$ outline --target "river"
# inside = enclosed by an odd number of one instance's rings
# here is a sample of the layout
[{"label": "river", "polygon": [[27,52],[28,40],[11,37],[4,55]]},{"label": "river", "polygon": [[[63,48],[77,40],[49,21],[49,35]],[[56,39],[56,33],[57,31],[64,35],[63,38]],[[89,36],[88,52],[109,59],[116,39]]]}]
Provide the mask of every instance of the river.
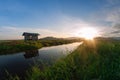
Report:
[{"label": "river", "polygon": [[81,42],[75,42],[77,43],[73,43],[61,45],[48,47],[44,47],[40,49],[36,50],[27,51],[25,52],[21,52],[13,54],[4,55],[0,55],[0,80],[3,80],[6,75],[5,71],[7,70],[9,73],[15,75],[13,74],[17,74],[19,76],[23,77],[25,75],[26,71],[27,70],[32,66],[37,64],[41,65],[40,67],[42,68],[42,64],[45,64],[49,66],[50,65],[54,64],[57,60],[66,56],[72,52],[74,50],[81,44],[83,43]]}]

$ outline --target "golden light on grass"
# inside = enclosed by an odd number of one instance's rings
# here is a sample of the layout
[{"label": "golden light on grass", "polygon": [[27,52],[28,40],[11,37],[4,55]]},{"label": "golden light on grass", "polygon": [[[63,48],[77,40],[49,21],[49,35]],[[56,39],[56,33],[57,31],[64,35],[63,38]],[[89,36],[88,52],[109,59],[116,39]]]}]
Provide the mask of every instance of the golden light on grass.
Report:
[{"label": "golden light on grass", "polygon": [[95,28],[87,27],[86,28],[82,28],[80,31],[80,36],[88,40],[93,40],[96,36],[97,38],[98,32]]}]

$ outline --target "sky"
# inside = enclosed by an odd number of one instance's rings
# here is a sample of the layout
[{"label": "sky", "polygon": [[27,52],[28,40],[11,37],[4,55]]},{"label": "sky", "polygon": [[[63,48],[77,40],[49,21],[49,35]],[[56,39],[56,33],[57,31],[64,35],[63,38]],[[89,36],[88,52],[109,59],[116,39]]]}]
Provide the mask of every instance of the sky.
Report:
[{"label": "sky", "polygon": [[23,39],[22,33],[25,32],[33,32],[41,34],[39,38],[46,37],[46,36],[63,37],[78,37],[80,34],[80,29],[84,27],[93,27],[97,29],[99,33],[99,36],[108,37],[119,37],[120,35],[120,0],[0,0],[0,40],[13,39]]}]

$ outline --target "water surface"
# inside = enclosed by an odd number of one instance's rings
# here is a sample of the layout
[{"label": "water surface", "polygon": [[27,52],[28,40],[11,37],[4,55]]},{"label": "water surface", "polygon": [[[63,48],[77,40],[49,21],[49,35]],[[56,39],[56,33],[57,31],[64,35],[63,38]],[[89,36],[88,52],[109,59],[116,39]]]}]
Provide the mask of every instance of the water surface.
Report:
[{"label": "water surface", "polygon": [[57,46],[47,47],[42,48],[37,50],[34,50],[23,52],[13,54],[5,55],[0,55],[0,80],[1,80],[6,76],[5,71],[6,70],[11,74],[16,74],[20,76],[24,76],[24,74],[26,71],[27,70],[32,66],[38,63],[42,69],[42,64],[51,65],[59,59],[64,57],[74,50],[82,43],[78,42],[75,42],[77,43],[66,44]]}]

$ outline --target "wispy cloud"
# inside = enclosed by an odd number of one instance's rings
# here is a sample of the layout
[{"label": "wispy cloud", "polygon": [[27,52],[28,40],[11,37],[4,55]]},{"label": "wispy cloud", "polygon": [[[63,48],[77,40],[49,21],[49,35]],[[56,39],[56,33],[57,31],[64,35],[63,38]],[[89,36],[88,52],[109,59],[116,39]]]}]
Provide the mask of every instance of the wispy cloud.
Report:
[{"label": "wispy cloud", "polygon": [[41,37],[43,37],[47,35],[48,34],[51,36],[55,36],[51,34],[55,34],[55,32],[50,30],[45,29],[33,28],[23,28],[15,27],[7,26],[3,26],[5,27],[1,27],[0,34],[1,39],[22,39],[23,38],[22,35],[23,32],[31,32],[40,33],[41,35]]},{"label": "wispy cloud", "polygon": [[[26,28],[28,27],[23,27],[19,28],[21,27],[7,26],[2,26],[0,30],[0,37],[3,39],[21,39],[23,38],[22,35],[23,32],[33,32],[40,33],[41,35],[40,37],[52,36],[59,37],[68,37],[79,36],[79,32],[81,28],[86,27],[96,27],[97,29],[97,26],[94,26],[94,25],[84,21],[80,19],[74,17],[64,16],[62,15],[58,22],[54,26],[52,25],[53,28],[50,29],[34,27],[29,28],[31,27]],[[48,26],[51,27],[51,25]]]},{"label": "wispy cloud", "polygon": [[120,25],[117,24],[120,24],[120,7],[119,3],[120,5],[120,0],[105,0],[106,2],[106,4],[102,5],[100,9],[94,13],[92,15],[90,19],[92,19],[89,21],[93,24],[95,24],[100,27],[102,36],[109,37],[111,37],[118,36],[116,37],[120,36],[119,31],[120,33],[120,29],[117,28],[120,27]]}]

